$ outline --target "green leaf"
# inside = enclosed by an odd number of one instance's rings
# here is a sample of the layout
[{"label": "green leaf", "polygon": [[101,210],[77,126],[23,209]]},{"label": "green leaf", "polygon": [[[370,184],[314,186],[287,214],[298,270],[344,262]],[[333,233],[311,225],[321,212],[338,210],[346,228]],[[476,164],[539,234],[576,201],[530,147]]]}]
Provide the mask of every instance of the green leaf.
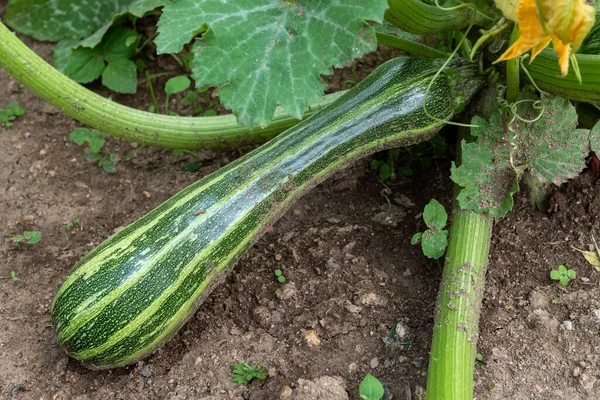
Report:
[{"label": "green leaf", "polygon": [[80,42],[77,40],[63,40],[58,43],[56,47],[52,50],[53,54],[53,60],[55,68],[61,72],[64,73],[73,49]]},{"label": "green leaf", "polygon": [[127,93],[131,94],[136,92],[137,88],[137,72],[135,64],[133,61],[126,59],[117,59],[117,60],[109,62],[102,74],[102,84],[112,90],[119,93]]},{"label": "green leaf", "polygon": [[421,241],[421,245],[423,252],[423,254],[429,258],[437,259],[443,256],[448,245],[448,233],[446,230],[440,231],[433,229],[428,229],[423,233]]},{"label": "green leaf", "polygon": [[[91,3],[86,0],[59,1],[55,0],[11,0],[6,10],[6,20],[10,26],[19,31],[40,40],[49,41],[57,41],[65,39],[80,39],[91,35],[99,30],[106,31],[117,17],[125,17],[129,14],[139,17],[143,16],[147,11],[166,4],[169,0],[124,0],[102,1]],[[97,42],[88,46],[93,47],[102,39],[102,34],[98,34]]]},{"label": "green leaf", "polygon": [[89,146],[90,150],[94,153],[98,153],[103,146],[105,142],[106,141],[102,138],[98,137],[93,137],[89,138]]},{"label": "green leaf", "polygon": [[559,274],[562,276],[566,275],[567,271],[566,267],[563,265],[559,265],[558,268]]},{"label": "green leaf", "polygon": [[29,244],[34,244],[40,241],[42,236],[41,232],[37,231],[25,231],[23,234],[24,240]]},{"label": "green leaf", "polygon": [[424,207],[423,217],[427,227],[440,230],[444,228],[447,223],[448,215],[445,210],[444,206],[440,204],[437,200],[431,199],[429,203]]},{"label": "green leaf", "polygon": [[480,117],[473,117],[472,124],[479,128],[471,128],[471,134],[478,138],[476,143],[462,142],[462,163],[459,168],[453,163],[451,169],[451,179],[463,188],[457,197],[460,207],[464,209],[474,210],[480,213],[486,212],[495,217],[502,217],[512,209],[513,205],[512,195],[519,190],[518,177],[510,165],[509,147],[506,142],[503,126],[504,120],[500,118],[499,113],[493,113],[488,122]]},{"label": "green leaf", "polygon": [[570,279],[568,280],[572,280],[576,279],[576,271],[572,269],[569,269],[567,272],[567,277]]},{"label": "green leaf", "polygon": [[255,367],[249,364],[243,363],[238,363],[234,365],[233,377],[233,381],[237,383],[244,384],[248,383],[254,378],[262,380],[268,377],[262,365]]},{"label": "green leaf", "polygon": [[558,270],[551,270],[550,273],[550,278],[553,280],[559,280],[560,278],[560,274]]},{"label": "green leaf", "polygon": [[104,59],[108,62],[121,59],[129,59],[134,55],[141,36],[140,34],[130,29],[126,29],[119,27],[112,27],[103,38],[100,44],[97,48]]},{"label": "green leaf", "polygon": [[422,232],[417,232],[419,233],[415,233],[411,239],[411,245],[415,245],[418,244],[421,239],[423,234]]},{"label": "green leaf", "polygon": [[[169,96],[173,94],[182,92],[186,90],[190,86],[191,82],[187,76],[183,75],[175,77],[168,80],[165,86],[165,93]],[[183,105],[183,100],[182,103]]]},{"label": "green leaf", "polygon": [[283,276],[278,276],[277,278],[278,282],[282,284],[286,283],[286,278]]},{"label": "green leaf", "polygon": [[567,276],[561,276],[560,279],[560,284],[564,287],[566,287],[568,285],[569,279]]},{"label": "green leaf", "polygon": [[196,161],[191,163],[190,163],[185,166],[181,168],[181,171],[188,172],[194,172],[198,170],[202,167],[202,162],[200,161]]},{"label": "green leaf", "polygon": [[64,73],[72,79],[80,83],[88,83],[93,81],[100,77],[105,68],[105,63],[101,56],[92,49],[84,48],[78,48],[72,51],[64,70]]},{"label": "green leaf", "polygon": [[590,132],[590,136],[589,136],[591,151],[592,151],[597,154],[596,155],[600,157],[600,121],[595,124],[595,125]]},{"label": "green leaf", "polygon": [[[515,128],[519,133],[515,157],[521,165],[527,165],[531,173],[544,183],[552,183],[559,185],[576,176],[586,167],[585,159],[589,153],[589,131],[576,129],[578,118],[575,108],[567,99],[557,97],[541,99],[544,109],[543,116],[532,123],[518,121]],[[518,110],[521,117],[527,119],[535,119],[540,113],[529,103],[523,103]]]},{"label": "green leaf", "polygon": [[381,400],[385,392],[383,386],[379,380],[370,374],[367,374],[364,378],[360,384],[359,391],[361,399],[366,400]]},{"label": "green leaf", "polygon": [[70,133],[69,138],[70,141],[75,143],[78,145],[83,145],[86,141],[87,139],[91,137],[91,133],[89,129],[85,128],[77,128],[72,132]]},{"label": "green leaf", "polygon": [[325,85],[320,75],[330,75],[333,67],[341,67],[351,60],[376,49],[375,31],[365,20],[380,22],[388,5],[386,0],[359,2],[354,0],[287,2],[276,0],[239,0],[235,2],[226,2],[219,0],[179,0],[166,6],[158,24],[159,35],[155,41],[158,53],[176,53],[208,24],[209,29],[195,44],[192,74],[198,86],[220,86],[219,97],[223,104],[234,112],[241,126],[266,126],[271,122],[276,105],[280,105],[291,115],[299,119],[310,103],[322,95]]}]

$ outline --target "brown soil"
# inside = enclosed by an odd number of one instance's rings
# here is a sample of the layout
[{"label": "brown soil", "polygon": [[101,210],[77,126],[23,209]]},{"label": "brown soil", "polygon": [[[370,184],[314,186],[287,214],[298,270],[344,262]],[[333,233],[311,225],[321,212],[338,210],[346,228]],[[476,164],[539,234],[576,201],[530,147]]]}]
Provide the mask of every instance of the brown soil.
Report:
[{"label": "brown soil", "polygon": [[[448,178],[448,161],[395,183],[390,199],[404,194],[415,206],[404,200],[382,219],[388,201],[381,194],[382,187],[364,161],[332,178],[304,197],[249,251],[223,285],[217,288],[196,314],[170,342],[138,365],[109,371],[89,371],[65,355],[55,340],[49,310],[53,295],[74,263],[117,229],[135,220],[187,185],[237,157],[239,152],[205,152],[203,167],[195,173],[181,172],[187,156],[172,157],[168,150],[145,148],[133,153],[130,143],[109,139],[106,147],[120,156],[115,174],[108,174],[83,158],[83,148],[68,142],[68,134],[79,125],[16,84],[4,71],[0,71],[0,107],[20,99],[27,113],[10,128],[0,128],[0,398],[35,399],[277,399],[290,388],[306,392],[310,379],[324,386],[324,376],[340,377],[330,381],[346,389],[350,399],[358,399],[358,384],[367,372],[384,382],[395,399],[423,398],[436,295],[440,277],[440,265],[427,259],[409,242],[413,233],[421,229],[420,212],[432,196],[449,206],[452,185]],[[600,282],[600,276],[570,245],[587,249],[593,233],[600,234],[600,187],[586,174],[555,192],[552,214],[533,212],[524,194],[517,196],[516,210],[496,224],[481,318],[479,349],[484,358],[476,370],[476,399],[600,399]],[[231,382],[232,368],[237,361],[265,365],[270,375],[266,381],[242,385]],[[549,270],[563,263],[576,270],[578,278],[564,289],[549,279]],[[40,230],[44,236],[38,244],[17,248],[9,238],[26,230]],[[390,342],[390,328],[399,323],[408,330],[405,345]],[[117,96],[118,100],[143,109],[150,104],[146,95],[134,97]],[[37,53],[49,60],[50,46],[28,41]],[[283,286],[274,280],[273,270],[282,269],[289,283]],[[81,223],[74,229],[66,229],[66,224],[78,216]],[[347,71],[337,77],[341,83],[350,77]],[[369,70],[359,64],[361,75]],[[13,270],[19,280],[10,279]]]}]

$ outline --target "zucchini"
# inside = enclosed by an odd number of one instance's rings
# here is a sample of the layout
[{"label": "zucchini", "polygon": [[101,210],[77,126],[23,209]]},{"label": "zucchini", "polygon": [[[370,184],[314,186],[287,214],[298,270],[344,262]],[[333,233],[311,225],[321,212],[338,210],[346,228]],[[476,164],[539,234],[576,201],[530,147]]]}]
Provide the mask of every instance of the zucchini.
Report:
[{"label": "zucchini", "polygon": [[[329,107],[232,163],[186,188],[137,221],[107,239],[76,265],[60,288],[52,304],[52,320],[59,340],[69,354],[93,369],[110,368],[131,363],[147,355],[176,332],[193,313],[214,287],[223,280],[237,259],[300,195],[340,167],[362,156],[390,147],[415,143],[430,138],[445,122],[429,118],[423,109],[426,87],[442,63],[423,59],[398,58],[387,62]],[[483,83],[476,66],[458,62],[441,74],[432,85],[426,99],[428,112],[442,119],[452,116],[458,104],[471,97]]]}]

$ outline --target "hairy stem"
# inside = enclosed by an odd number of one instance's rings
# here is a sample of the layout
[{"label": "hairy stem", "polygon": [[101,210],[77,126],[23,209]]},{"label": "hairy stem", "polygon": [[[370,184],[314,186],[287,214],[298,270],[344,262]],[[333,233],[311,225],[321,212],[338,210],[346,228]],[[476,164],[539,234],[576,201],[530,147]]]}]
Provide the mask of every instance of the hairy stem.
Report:
[{"label": "hairy stem", "polygon": [[474,17],[472,8],[468,7],[462,7],[452,10],[443,9],[435,6],[424,3],[419,0],[388,0],[389,7],[385,14],[385,19],[399,28],[405,31],[422,35],[432,34],[446,31],[463,29],[472,23],[475,25],[485,25],[494,21],[483,13],[478,11]]},{"label": "hairy stem", "polygon": [[446,255],[446,260],[436,306],[434,328],[427,383],[427,400],[460,400],[473,398],[473,375],[478,333],[479,317],[486,273],[491,236],[492,218],[466,210],[458,210],[454,212],[449,235],[449,244]]},{"label": "hairy stem", "polygon": [[[281,108],[277,109],[271,125],[262,129],[249,129],[238,126],[235,116],[231,115],[208,117],[175,117],[145,112],[120,105],[89,90],[65,76],[39,57],[17,38],[5,25],[0,22],[0,66],[34,93],[69,116],[113,136],[134,142],[176,149],[194,150],[221,147],[232,147],[265,141],[299,122],[293,117],[287,115]],[[337,93],[325,96],[305,113],[305,118],[330,104],[343,93]]]}]

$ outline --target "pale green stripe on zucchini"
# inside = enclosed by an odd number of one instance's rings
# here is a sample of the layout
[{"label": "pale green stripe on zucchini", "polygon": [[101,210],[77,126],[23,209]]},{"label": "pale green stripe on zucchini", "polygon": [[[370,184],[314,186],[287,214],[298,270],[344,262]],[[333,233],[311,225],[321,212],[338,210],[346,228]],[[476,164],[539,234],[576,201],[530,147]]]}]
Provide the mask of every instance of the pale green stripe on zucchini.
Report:
[{"label": "pale green stripe on zucchini", "polygon": [[[148,354],[173,334],[193,313],[215,285],[225,277],[237,259],[292,202],[342,165],[375,151],[399,145],[405,145],[427,139],[443,125],[444,121],[431,119],[422,110],[427,86],[440,62],[400,58],[386,62],[361,83],[329,107],[257,149],[180,192],[148,214],[108,239],[77,264],[59,291],[52,305],[52,316],[59,340],[70,354],[92,367],[108,368],[131,363]],[[438,78],[427,95],[427,108],[435,117],[444,118],[453,113],[455,99],[470,98],[483,82],[475,66],[457,63]]]}]

